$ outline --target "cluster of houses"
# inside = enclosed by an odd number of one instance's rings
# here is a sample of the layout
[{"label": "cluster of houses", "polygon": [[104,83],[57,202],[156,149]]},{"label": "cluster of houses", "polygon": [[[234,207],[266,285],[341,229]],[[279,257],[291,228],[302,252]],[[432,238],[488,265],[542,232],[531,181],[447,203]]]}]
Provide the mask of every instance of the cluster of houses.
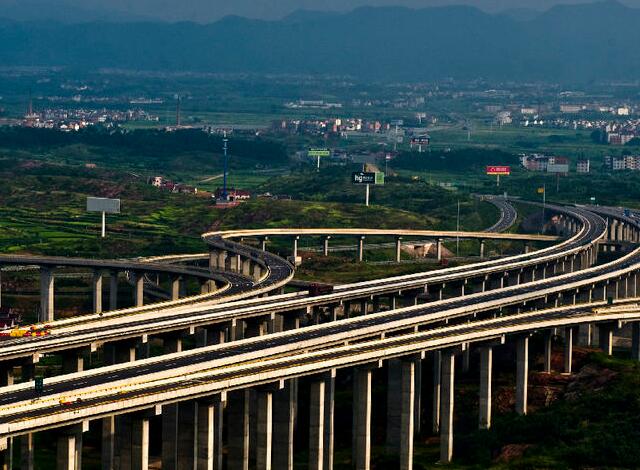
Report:
[{"label": "cluster of houses", "polygon": [[148,178],[148,184],[163,190],[174,193],[193,194],[198,194],[198,189],[194,187],[180,183],[176,183],[161,176],[153,176]]}]

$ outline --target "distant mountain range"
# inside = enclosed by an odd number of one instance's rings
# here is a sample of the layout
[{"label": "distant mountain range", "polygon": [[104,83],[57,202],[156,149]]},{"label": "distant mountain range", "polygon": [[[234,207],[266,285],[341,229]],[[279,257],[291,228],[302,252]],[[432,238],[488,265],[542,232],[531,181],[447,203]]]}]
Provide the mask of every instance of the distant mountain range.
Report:
[{"label": "distant mountain range", "polygon": [[345,14],[309,12],[298,12],[278,21],[264,21],[230,16],[213,24],[98,21],[82,23],[0,20],[0,63],[4,66],[64,66],[91,69],[103,67],[143,70],[183,70],[219,72],[341,74],[376,80],[419,80],[449,77],[580,82],[603,79],[627,79],[640,77],[640,12],[611,0],[599,3],[556,7],[539,14],[517,10],[509,14],[489,14],[471,7],[443,7],[414,10],[400,7],[360,8]]}]

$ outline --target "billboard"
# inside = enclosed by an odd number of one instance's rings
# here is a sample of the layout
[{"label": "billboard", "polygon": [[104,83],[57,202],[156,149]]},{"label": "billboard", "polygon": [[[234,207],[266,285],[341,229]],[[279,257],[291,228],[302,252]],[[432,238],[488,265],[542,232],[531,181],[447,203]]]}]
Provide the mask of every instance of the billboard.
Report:
[{"label": "billboard", "polygon": [[550,173],[565,174],[569,173],[569,164],[553,164],[549,163],[547,167],[547,172]]},{"label": "billboard", "polygon": [[368,184],[373,185],[384,185],[384,173],[380,172],[353,172],[352,175],[352,183],[364,185]]},{"label": "billboard", "polygon": [[418,137],[413,137],[411,140],[411,144],[414,145],[429,145],[430,141],[430,137],[428,136],[416,136]]},{"label": "billboard", "polygon": [[308,156],[311,157],[327,157],[331,156],[331,152],[329,149],[323,148],[309,148],[308,152]]},{"label": "billboard", "polygon": [[88,197],[87,199],[86,210],[90,212],[118,213],[120,213],[120,199],[112,199],[104,198]]},{"label": "billboard", "polygon": [[486,169],[486,174],[492,176],[508,176],[511,174],[511,170],[510,166],[487,166]]}]

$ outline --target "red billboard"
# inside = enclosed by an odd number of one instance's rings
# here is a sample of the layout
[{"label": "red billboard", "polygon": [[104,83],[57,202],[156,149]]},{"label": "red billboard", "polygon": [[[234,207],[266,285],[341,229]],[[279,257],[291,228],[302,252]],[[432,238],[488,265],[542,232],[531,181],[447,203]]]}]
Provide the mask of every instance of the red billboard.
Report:
[{"label": "red billboard", "polygon": [[486,173],[487,175],[496,176],[509,176],[511,172],[511,170],[510,166],[487,166],[486,169]]}]

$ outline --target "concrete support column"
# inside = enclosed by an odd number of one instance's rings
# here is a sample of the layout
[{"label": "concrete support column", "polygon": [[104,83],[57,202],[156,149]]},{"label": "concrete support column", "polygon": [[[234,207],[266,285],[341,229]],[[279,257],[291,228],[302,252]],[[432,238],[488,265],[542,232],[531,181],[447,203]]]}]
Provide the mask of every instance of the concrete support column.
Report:
[{"label": "concrete support column", "polygon": [[249,466],[249,418],[250,390],[241,390],[229,393],[227,409],[228,415],[228,447],[227,468],[237,470],[248,470]]},{"label": "concrete support column", "polygon": [[436,258],[438,262],[442,260],[442,251],[443,241],[442,239],[438,239],[437,241],[436,250]]},{"label": "concrete support column", "polygon": [[396,248],[395,253],[395,257],[396,263],[399,263],[401,260],[402,237],[396,237],[396,241],[395,248]]},{"label": "concrete support column", "polygon": [[210,249],[209,251],[208,264],[209,270],[214,270],[218,268],[218,251],[214,249]]},{"label": "concrete support column", "polygon": [[329,236],[325,236],[323,239],[323,254],[325,257],[329,256],[329,244],[331,237]]},{"label": "concrete support column", "polygon": [[293,470],[293,444],[296,418],[298,383],[298,379],[291,379],[286,382],[283,389],[274,392],[273,403],[273,453],[272,460],[274,469]]},{"label": "concrete support column", "polygon": [[82,372],[84,368],[84,361],[83,357],[82,350],[78,349],[79,350],[67,350],[62,353],[62,374],[69,374],[78,372]]},{"label": "concrete support column", "polygon": [[404,360],[401,362],[400,375],[400,400],[401,404],[400,423],[400,470],[412,470],[413,466],[413,442],[414,438],[415,400],[416,390],[415,386],[416,380],[415,374],[416,366],[416,362],[412,360]]},{"label": "concrete support column", "polygon": [[547,330],[544,335],[544,364],[543,368],[545,373],[551,373],[552,369],[552,352],[553,334],[553,330]]},{"label": "concrete support column", "polygon": [[634,322],[630,325],[632,326],[631,339],[631,359],[636,361],[640,361],[640,323]]},{"label": "concrete support column", "polygon": [[440,430],[440,419],[441,397],[441,378],[442,354],[439,350],[433,352],[433,356],[432,360],[433,366],[432,389],[432,433],[437,434]]},{"label": "concrete support column", "polygon": [[516,358],[517,362],[516,373],[516,411],[518,414],[525,415],[527,414],[527,400],[528,378],[528,372],[529,338],[525,336],[517,339],[516,350]]},{"label": "concrete support column", "polygon": [[34,436],[33,432],[28,434],[22,435],[19,438],[20,442],[21,464],[21,470],[34,470],[34,454],[35,450],[34,445]]},{"label": "concrete support column", "polygon": [[480,240],[480,251],[479,253],[480,259],[484,259],[485,255],[485,240]]},{"label": "concrete support column", "polygon": [[110,284],[109,289],[109,309],[113,311],[113,310],[117,310],[118,304],[118,271],[112,270],[109,275]]},{"label": "concrete support column", "polygon": [[58,436],[56,460],[56,470],[80,470],[76,465],[76,434],[65,432]]},{"label": "concrete support column", "polygon": [[272,470],[272,454],[273,422],[273,392],[269,390],[259,390],[257,393],[257,410],[256,414],[257,420],[257,443],[256,466],[257,470]]},{"label": "concrete support column", "polygon": [[[580,346],[589,347],[592,345],[592,336],[593,328],[592,324],[581,324],[578,328],[578,343]],[[589,294],[589,302],[591,302],[591,294]]]},{"label": "concrete support column", "polygon": [[401,414],[402,403],[397,399],[401,393],[402,382],[401,384],[402,374],[401,368],[403,362],[399,359],[390,359],[387,364],[387,409],[386,432],[386,447],[389,452],[394,452],[399,448],[400,444]]},{"label": "concrete support column", "polygon": [[9,386],[14,384],[14,364],[11,362],[3,362],[0,366],[0,387],[4,387]]},{"label": "concrete support column", "polygon": [[363,262],[364,258],[364,247],[365,237],[361,235],[358,241],[358,260],[359,262]]},{"label": "concrete support column", "polygon": [[140,272],[132,272],[132,278],[134,285],[134,307],[142,307],[144,304],[144,273]]},{"label": "concrete support column", "polygon": [[480,348],[480,376],[479,399],[479,429],[488,429],[491,427],[492,405],[492,347],[485,346]]},{"label": "concrete support column", "polygon": [[131,425],[131,470],[148,470],[149,466],[149,443],[150,419],[147,417],[139,417],[137,416],[132,418]]},{"label": "concrete support column", "polygon": [[453,454],[453,424],[454,402],[455,361],[455,356],[453,351],[448,350],[442,352],[442,391],[441,412],[440,435],[440,462],[447,463],[451,462]]},{"label": "concrete support column", "polygon": [[101,270],[96,270],[93,272],[92,283],[93,313],[102,313],[103,309],[102,295],[103,279],[103,274]]},{"label": "concrete support column", "polygon": [[270,240],[266,236],[261,239],[261,249],[262,251],[266,251],[267,247],[268,240]]},{"label": "concrete support column", "polygon": [[218,255],[217,260],[217,268],[220,270],[224,270],[226,269],[226,265],[227,253],[225,250],[221,250],[216,254]]},{"label": "concrete support column", "polygon": [[572,371],[572,364],[573,342],[573,327],[566,327],[565,329],[564,342],[565,340],[564,349],[564,373],[569,375]]},{"label": "concrete support column", "polygon": [[356,470],[370,470],[371,446],[371,385],[372,373],[371,369],[365,368],[356,368],[354,375],[354,413],[354,447],[353,449],[355,466]]},{"label": "concrete support column", "polygon": [[599,347],[605,354],[610,355],[612,354],[613,338],[613,325],[607,323],[603,323],[598,325],[599,337]]},{"label": "concrete support column", "polygon": [[324,447],[325,435],[325,382],[322,380],[311,382],[309,401],[310,401],[309,441],[309,470],[324,470],[324,459],[325,451]]},{"label": "concrete support column", "polygon": [[181,276],[172,276],[171,279],[171,300],[176,301],[174,300],[179,300],[180,296],[181,286],[182,279]]},{"label": "concrete support column", "polygon": [[41,267],[40,270],[40,311],[39,322],[50,322],[54,320],[54,278],[52,269],[47,267]]},{"label": "concrete support column", "polygon": [[248,277],[252,276],[251,275],[251,259],[247,258],[242,261],[242,274]]},{"label": "concrete support column", "polygon": [[[193,417],[192,415],[190,421],[181,426],[182,421],[189,421],[189,410],[185,407],[193,408],[193,402],[185,402],[178,404],[171,404],[163,406],[162,415],[162,464],[164,468],[175,469],[179,469],[179,458],[181,443],[181,437],[187,437],[186,441],[193,432]],[[182,351],[182,339],[178,336],[168,336],[163,339],[163,345],[165,354],[177,353]],[[181,408],[184,408],[185,413],[187,420],[181,420]]]}]

